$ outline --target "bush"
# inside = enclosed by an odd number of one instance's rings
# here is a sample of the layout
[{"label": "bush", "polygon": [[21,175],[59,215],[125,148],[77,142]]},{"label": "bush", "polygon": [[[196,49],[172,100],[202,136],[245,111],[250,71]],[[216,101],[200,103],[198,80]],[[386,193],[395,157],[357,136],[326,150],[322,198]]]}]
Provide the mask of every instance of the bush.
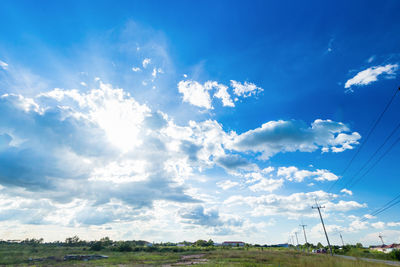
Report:
[{"label": "bush", "polygon": [[124,242],[122,243],[117,247],[117,251],[122,252],[131,252],[132,250],[132,248],[128,243]]},{"label": "bush", "polygon": [[95,242],[90,246],[90,250],[95,251],[99,251],[103,249],[103,246],[101,241],[97,241]]},{"label": "bush", "polygon": [[394,250],[389,253],[389,254],[391,258],[396,260],[400,260],[400,250]]}]

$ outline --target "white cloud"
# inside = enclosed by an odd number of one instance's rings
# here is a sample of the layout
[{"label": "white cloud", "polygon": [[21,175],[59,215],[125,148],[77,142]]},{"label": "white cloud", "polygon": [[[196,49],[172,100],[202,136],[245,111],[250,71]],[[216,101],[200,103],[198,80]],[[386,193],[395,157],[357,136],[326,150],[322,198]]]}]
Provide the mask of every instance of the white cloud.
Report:
[{"label": "white cloud", "polygon": [[[240,219],[232,217],[230,218],[224,217],[226,218],[220,216],[218,211],[214,209],[210,209],[208,210],[204,209],[204,207],[200,205],[195,206],[190,208],[185,208],[181,209],[178,213],[185,223],[209,227],[236,226],[241,226],[244,222]],[[217,231],[222,229],[216,229]]]},{"label": "white cloud", "polygon": [[340,192],[350,195],[353,195],[353,192],[352,191],[345,188],[343,188]]},{"label": "white cloud", "polygon": [[282,187],[284,182],[284,180],[282,179],[270,179],[262,178],[259,182],[251,186],[249,186],[249,189],[254,192],[262,192],[260,191],[272,192]]},{"label": "white cloud", "polygon": [[132,71],[134,72],[138,72],[142,70],[138,67],[132,67]]},{"label": "white cloud", "polygon": [[389,222],[388,221],[387,226],[392,227],[399,227],[400,226],[400,222]]},{"label": "white cloud", "polygon": [[235,95],[244,97],[248,97],[256,94],[263,91],[264,90],[260,87],[257,87],[254,83],[244,82],[243,84],[234,80],[231,80],[231,86],[233,87],[234,93]]},{"label": "white cloud", "polygon": [[385,223],[381,221],[373,223],[371,223],[371,226],[377,229],[384,229],[385,227]]},{"label": "white cloud", "polygon": [[358,86],[367,85],[378,80],[378,77],[382,75],[386,75],[386,78],[390,78],[394,77],[395,73],[396,72],[398,68],[398,64],[388,64],[384,66],[374,66],[359,72],[352,78],[348,80],[345,84],[345,88],[350,88],[355,85]]},{"label": "white cloud", "polygon": [[[228,146],[232,149],[239,151],[246,151],[261,152],[261,158],[267,159],[277,153],[282,152],[291,152],[296,151],[311,152],[321,147],[327,151],[340,152],[348,149],[352,149],[354,144],[358,144],[358,139],[362,138],[357,132],[347,133],[349,130],[347,126],[340,122],[336,122],[329,120],[323,120],[317,119],[312,123],[311,127],[307,127],[302,121],[285,121],[281,120],[277,121],[272,121],[265,123],[259,128],[245,132],[242,134],[233,136],[232,141]],[[320,179],[333,180],[334,176],[328,175]]]},{"label": "white cloud", "polygon": [[235,106],[232,100],[230,95],[227,90],[228,88],[227,86],[220,84],[216,84],[214,86],[219,89],[218,90],[214,95],[214,97],[219,98],[222,100],[223,106],[233,107]]},{"label": "white cloud", "polygon": [[5,70],[9,69],[8,68],[8,64],[5,62],[0,60],[0,68],[1,68]]},{"label": "white cloud", "polygon": [[212,107],[210,95],[208,91],[212,88],[206,87],[195,81],[187,80],[189,81],[180,81],[178,84],[178,89],[181,94],[183,94],[183,101],[199,107],[202,107],[207,109],[211,109],[214,107]]},{"label": "white cloud", "polygon": [[305,178],[309,178],[312,177],[317,181],[333,181],[339,179],[336,175],[332,173],[327,170],[323,170],[317,169],[316,171],[300,170],[296,167],[292,166],[290,167],[280,167],[278,170],[277,175],[280,176],[284,176],[287,180],[291,181],[302,182]]},{"label": "white cloud", "polygon": [[340,200],[339,202],[334,204],[332,203],[330,203],[326,204],[327,210],[346,211],[348,211],[363,208],[367,207],[367,204],[361,204],[355,201],[346,201]]},{"label": "white cloud", "polygon": [[373,219],[377,217],[370,214],[365,214],[364,217],[368,219]]},{"label": "white cloud", "polygon": [[355,220],[351,222],[348,228],[349,233],[350,232],[354,232],[367,229],[368,225],[368,222],[357,220]]},{"label": "white cloud", "polygon": [[249,205],[252,209],[251,215],[256,216],[265,216],[278,215],[287,216],[292,219],[296,219],[300,216],[315,217],[318,215],[311,208],[311,206],[315,205],[315,199],[318,199],[319,204],[326,206],[328,212],[341,211],[346,211],[363,208],[367,205],[363,204],[360,204],[354,201],[340,201],[336,203],[331,202],[339,196],[322,191],[313,191],[315,192],[299,193],[294,193],[288,196],[272,194],[257,196],[234,196],[230,197],[224,201],[224,204],[228,205]]},{"label": "white cloud", "polygon": [[142,62],[142,64],[143,68],[147,68],[147,66],[151,63],[151,59],[149,58],[145,58]]},{"label": "white cloud", "polygon": [[156,69],[158,68],[153,68],[152,75],[155,79],[156,78],[158,73],[163,73],[163,70],[160,68]]},{"label": "white cloud", "polygon": [[229,180],[224,180],[226,181],[218,182],[217,181],[217,186],[223,189],[223,190],[227,190],[238,185],[240,183]]},{"label": "white cloud", "polygon": [[81,83],[80,81],[80,85],[81,85],[85,87],[87,87],[87,84],[86,83],[82,81]]}]

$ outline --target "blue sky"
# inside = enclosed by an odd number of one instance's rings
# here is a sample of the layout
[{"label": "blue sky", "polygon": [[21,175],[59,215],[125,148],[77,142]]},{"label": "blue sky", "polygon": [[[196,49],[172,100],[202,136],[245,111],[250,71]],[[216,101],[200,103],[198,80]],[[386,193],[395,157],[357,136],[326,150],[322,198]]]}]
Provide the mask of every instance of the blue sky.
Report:
[{"label": "blue sky", "polygon": [[[347,171],[342,172],[364,140],[375,121],[399,86],[400,39],[397,1],[308,2],[226,1],[173,1],[168,3],[123,1],[71,1],[67,3],[44,1],[4,1],[0,13],[0,198],[0,239],[16,239],[42,237],[46,240],[59,240],[76,234],[85,239],[98,239],[105,236],[115,239],[144,239],[150,241],[179,241],[211,238],[216,241],[235,240],[266,244],[286,242],[302,222],[306,223],[309,241],[325,243],[317,212],[311,209],[316,200],[323,205],[328,231],[334,244],[340,244],[339,231],[347,242],[378,243],[378,234],[382,232],[388,242],[400,242],[399,207],[394,207],[373,219],[368,215],[398,194],[397,161],[400,150],[396,145],[359,183],[350,188],[348,182],[399,122],[400,96],[396,96],[392,104]],[[399,136],[397,131],[388,145]]]}]

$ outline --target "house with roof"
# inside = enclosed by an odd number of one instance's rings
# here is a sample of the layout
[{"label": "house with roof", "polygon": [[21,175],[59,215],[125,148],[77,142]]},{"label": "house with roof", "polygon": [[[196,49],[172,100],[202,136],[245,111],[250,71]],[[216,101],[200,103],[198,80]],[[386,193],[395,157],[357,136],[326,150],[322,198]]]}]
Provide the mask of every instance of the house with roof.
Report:
[{"label": "house with roof", "polygon": [[400,244],[396,244],[394,243],[390,245],[373,246],[370,247],[370,250],[378,251],[386,253],[389,253],[393,251],[394,250],[400,250]]}]

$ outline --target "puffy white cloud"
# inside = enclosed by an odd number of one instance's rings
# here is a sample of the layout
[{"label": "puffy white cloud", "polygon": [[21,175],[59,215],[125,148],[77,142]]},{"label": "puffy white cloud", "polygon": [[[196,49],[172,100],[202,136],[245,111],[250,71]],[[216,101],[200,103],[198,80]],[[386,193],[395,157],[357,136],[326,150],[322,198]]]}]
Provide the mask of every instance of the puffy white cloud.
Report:
[{"label": "puffy white cloud", "polygon": [[316,171],[300,170],[296,167],[292,166],[290,167],[280,167],[278,170],[277,175],[280,176],[284,176],[287,180],[291,181],[302,182],[305,178],[309,178],[312,177],[317,181],[333,181],[339,179],[336,175],[332,173],[327,170],[323,170],[317,169]]},{"label": "puffy white cloud", "polygon": [[226,181],[218,182],[217,181],[217,186],[223,189],[223,190],[227,190],[240,184],[237,182],[236,182],[229,180],[224,180]]},{"label": "puffy white cloud", "polygon": [[364,217],[368,219],[373,219],[377,217],[370,214],[365,214]]},{"label": "puffy white cloud", "polygon": [[258,87],[253,83],[246,82],[242,83],[239,82],[234,80],[231,80],[231,86],[233,87],[234,93],[235,95],[244,97],[248,97],[256,94],[263,91],[264,90],[260,87]]},{"label": "puffy white cloud", "polygon": [[387,226],[392,227],[399,227],[400,226],[400,222],[389,222],[388,221]]},{"label": "puffy white cloud", "polygon": [[264,191],[271,192],[276,190],[282,187],[284,182],[284,180],[282,179],[270,179],[262,178],[259,182],[251,186],[249,186],[249,188],[251,191],[258,192]]},{"label": "puffy white cloud", "polygon": [[[48,198],[54,201],[68,202],[75,198],[88,200],[89,206],[95,203],[107,204],[113,199],[117,199],[133,208],[151,207],[154,200],[162,199],[181,202],[196,202],[193,198],[185,193],[185,188],[175,179],[180,170],[169,169],[166,162],[174,157],[178,163],[186,158],[185,151],[171,151],[166,148],[164,142],[168,143],[169,136],[161,133],[160,129],[167,127],[168,123],[161,113],[152,113],[147,106],[138,104],[135,100],[122,90],[101,83],[99,89],[94,89],[86,93],[57,89],[47,93],[40,94],[35,100],[13,95],[3,95],[0,99],[0,111],[6,115],[0,121],[0,128],[8,131],[1,134],[0,169],[0,183],[9,187],[20,188],[13,193],[27,197],[34,191],[37,198]],[[51,101],[56,101],[54,106]]]},{"label": "puffy white cloud", "polygon": [[151,59],[149,58],[145,58],[142,62],[142,64],[143,68],[147,68],[147,66],[151,63]]},{"label": "puffy white cloud", "polygon": [[138,67],[132,67],[132,71],[134,72],[138,72],[142,70]]},{"label": "puffy white cloud", "polygon": [[235,106],[232,100],[230,95],[227,90],[228,88],[227,86],[220,84],[215,84],[214,86],[219,89],[218,90],[214,95],[214,97],[219,98],[223,101],[222,102],[223,106],[233,107]]},{"label": "puffy white cloud", "polygon": [[348,80],[345,84],[345,88],[350,88],[355,85],[358,86],[367,85],[378,80],[378,77],[382,75],[386,75],[386,78],[390,78],[394,77],[395,73],[396,72],[398,68],[398,64],[388,64],[384,66],[375,66],[371,67],[359,72],[352,78]]},{"label": "puffy white cloud", "polygon": [[339,192],[345,193],[343,194],[353,195],[353,192],[352,191],[345,188],[344,188]]},{"label": "puffy white cloud", "polygon": [[361,221],[357,219],[357,220],[352,221],[349,226],[348,229],[349,232],[354,232],[367,229],[368,227],[368,222],[364,221]]},{"label": "puffy white cloud", "polygon": [[183,94],[183,101],[199,107],[202,107],[207,109],[211,109],[213,108],[211,103],[211,99],[208,91],[212,88],[208,88],[195,81],[187,80],[189,81],[180,81],[178,84],[178,89],[181,94]]},{"label": "puffy white cloud", "polygon": [[197,205],[190,208],[185,208],[181,209],[178,213],[185,223],[203,226],[210,227],[217,227],[233,225],[236,226],[241,226],[243,222],[239,219],[235,218],[221,218],[218,211],[213,209],[207,210],[206,211],[202,205]]},{"label": "puffy white cloud", "polygon": [[163,70],[160,68],[153,68],[152,74],[153,78],[156,78],[158,73],[163,73]]},{"label": "puffy white cloud", "polygon": [[385,223],[381,221],[373,223],[371,223],[371,226],[377,229],[381,229],[385,228]]},{"label": "puffy white cloud", "polygon": [[213,97],[221,99],[223,106],[235,107],[235,106],[227,90],[228,87],[215,81],[208,81],[203,84],[198,83],[200,82],[189,80],[184,81],[180,81],[178,84],[178,90],[183,96],[183,101],[191,104],[196,106],[203,107],[207,109],[212,109],[212,103],[210,92],[217,90],[213,95]]},{"label": "puffy white cloud", "polygon": [[8,64],[5,62],[0,60],[0,68],[1,68],[5,70],[9,69],[8,68]]},{"label": "puffy white cloud", "polygon": [[362,204],[355,201],[345,201],[341,200],[337,203],[327,203],[326,206],[327,210],[343,211],[343,212],[367,207],[367,204]]},{"label": "puffy white cloud", "polygon": [[[310,152],[314,151],[320,147],[326,151],[332,150],[334,152],[338,152],[353,148],[353,145],[358,144],[358,139],[362,138],[357,132],[347,133],[349,130],[347,126],[340,122],[336,122],[329,120],[323,120],[317,119],[312,123],[311,127],[307,127],[302,121],[272,121],[265,123],[259,128],[251,130],[239,135],[234,136],[231,143],[229,144],[229,148],[239,151],[246,151],[261,152],[261,158],[266,159],[279,152],[291,152],[295,151]],[[333,179],[332,175],[331,177],[324,177],[328,179]]]},{"label": "puffy white cloud", "polygon": [[347,211],[366,207],[366,205],[351,201],[347,202],[342,200],[336,203],[331,202],[339,196],[322,191],[312,191],[314,192],[302,193],[294,193],[289,196],[272,194],[257,196],[234,196],[230,197],[224,201],[224,204],[229,205],[247,205],[253,208],[251,214],[254,216],[265,216],[278,215],[287,216],[292,219],[301,216],[315,217],[317,214],[310,207],[314,205],[317,198],[320,204],[326,206],[327,212],[342,211]]}]

